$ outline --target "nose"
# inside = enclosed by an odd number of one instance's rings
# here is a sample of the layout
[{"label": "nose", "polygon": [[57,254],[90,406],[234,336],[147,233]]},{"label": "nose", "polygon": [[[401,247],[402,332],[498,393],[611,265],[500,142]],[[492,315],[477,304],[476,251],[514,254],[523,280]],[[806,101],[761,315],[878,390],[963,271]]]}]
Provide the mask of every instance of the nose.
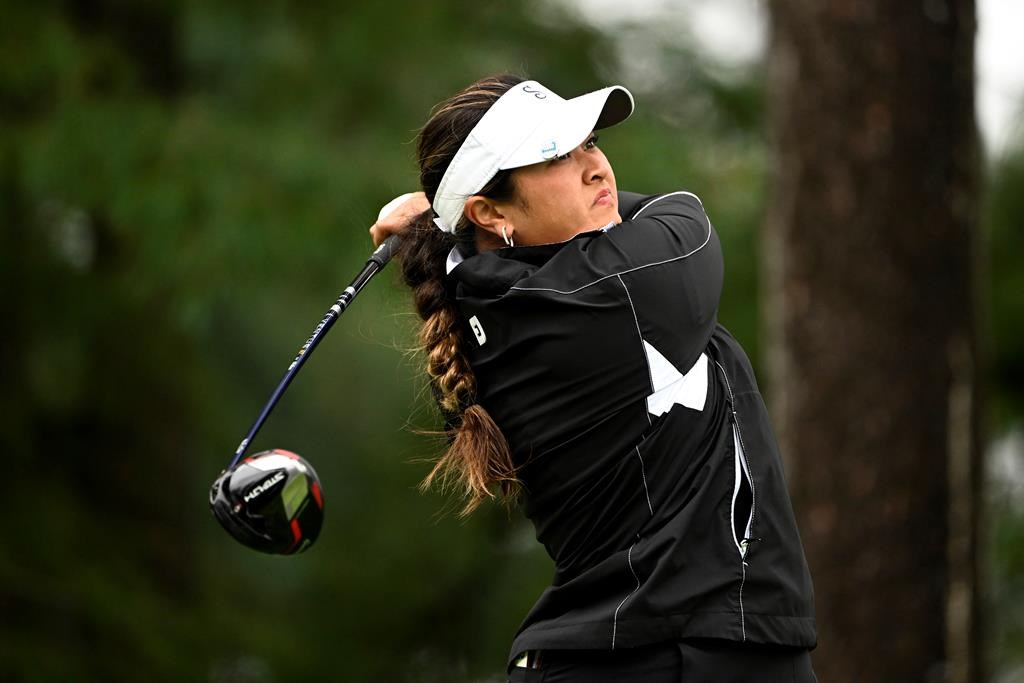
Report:
[{"label": "nose", "polygon": [[582,159],[583,181],[588,184],[602,181],[608,177],[611,173],[611,168],[607,158],[600,149],[595,148],[589,151],[579,149]]}]

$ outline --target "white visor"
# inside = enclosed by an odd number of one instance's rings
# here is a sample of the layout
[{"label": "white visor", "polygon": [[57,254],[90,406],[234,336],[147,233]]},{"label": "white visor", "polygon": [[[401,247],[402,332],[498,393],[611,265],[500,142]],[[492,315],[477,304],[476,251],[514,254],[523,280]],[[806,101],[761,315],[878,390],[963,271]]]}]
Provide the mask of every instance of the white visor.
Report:
[{"label": "white visor", "polygon": [[591,131],[612,126],[628,118],[633,110],[633,98],[629,91],[620,86],[611,86],[567,100],[535,81],[526,81],[515,86],[500,97],[483,116],[463,143],[446,170],[431,205],[438,217],[433,220],[442,231],[453,233],[462,217],[466,200],[478,192],[501,170],[511,169],[545,161],[570,152],[584,142]]}]

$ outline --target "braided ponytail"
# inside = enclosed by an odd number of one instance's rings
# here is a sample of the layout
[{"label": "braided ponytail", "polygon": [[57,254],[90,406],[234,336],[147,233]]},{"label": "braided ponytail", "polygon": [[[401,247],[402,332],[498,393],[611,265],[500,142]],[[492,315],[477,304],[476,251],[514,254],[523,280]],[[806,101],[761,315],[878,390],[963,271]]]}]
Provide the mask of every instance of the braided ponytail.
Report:
[{"label": "braided ponytail", "polygon": [[[446,258],[458,241],[460,249],[472,253],[475,249],[474,228],[463,217],[454,236],[439,230],[432,224],[433,212],[429,210],[415,219],[403,234],[403,240],[397,254],[405,283],[412,289],[415,308],[423,323],[419,334],[426,361],[426,369],[439,406],[445,417],[449,446],[422,483],[423,490],[438,482],[442,489],[460,488],[466,499],[460,516],[467,516],[486,499],[495,497],[494,486],[498,486],[507,500],[513,500],[518,489],[516,471],[506,439],[485,408],[476,402],[476,380],[465,353],[467,327],[455,302],[454,295],[446,285]],[[505,92],[524,79],[505,75],[482,79],[438,106],[418,136],[418,153],[421,184],[428,200],[432,201],[445,170],[465,138],[487,110]],[[500,171],[479,194],[500,199],[511,196],[513,189],[509,173]]]},{"label": "braided ponytail", "polygon": [[444,489],[460,488],[466,499],[461,516],[469,515],[484,499],[496,497],[493,489],[496,484],[511,499],[517,487],[515,470],[507,442],[488,412],[475,400],[476,386],[474,374],[463,351],[465,342],[465,323],[444,283],[445,258],[454,245],[454,239],[436,228],[431,222],[432,214],[427,211],[406,232],[398,255],[405,283],[412,289],[415,308],[423,323],[419,331],[420,345],[426,358],[426,369],[438,404],[445,418],[449,446],[420,485],[424,490],[437,482]]}]

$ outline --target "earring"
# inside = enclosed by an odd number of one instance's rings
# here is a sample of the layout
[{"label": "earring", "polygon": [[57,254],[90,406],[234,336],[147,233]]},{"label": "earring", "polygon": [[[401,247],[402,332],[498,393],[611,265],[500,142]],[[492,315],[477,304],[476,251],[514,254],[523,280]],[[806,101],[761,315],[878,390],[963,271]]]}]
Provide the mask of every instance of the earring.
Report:
[{"label": "earring", "polygon": [[507,234],[507,226],[502,225],[501,231],[503,238],[507,246],[514,247],[514,242],[512,238]]}]

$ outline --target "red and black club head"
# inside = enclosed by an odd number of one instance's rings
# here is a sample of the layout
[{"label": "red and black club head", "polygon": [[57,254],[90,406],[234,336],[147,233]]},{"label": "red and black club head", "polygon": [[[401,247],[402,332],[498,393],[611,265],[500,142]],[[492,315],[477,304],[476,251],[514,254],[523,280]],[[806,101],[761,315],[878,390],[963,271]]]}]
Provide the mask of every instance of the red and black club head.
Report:
[{"label": "red and black club head", "polygon": [[251,548],[265,553],[288,555],[302,552],[312,545],[321,531],[324,504],[320,481],[314,469],[306,460],[294,453],[280,449],[272,449],[246,458],[221,474],[212,485],[210,495],[211,510],[218,521],[236,540]]}]

